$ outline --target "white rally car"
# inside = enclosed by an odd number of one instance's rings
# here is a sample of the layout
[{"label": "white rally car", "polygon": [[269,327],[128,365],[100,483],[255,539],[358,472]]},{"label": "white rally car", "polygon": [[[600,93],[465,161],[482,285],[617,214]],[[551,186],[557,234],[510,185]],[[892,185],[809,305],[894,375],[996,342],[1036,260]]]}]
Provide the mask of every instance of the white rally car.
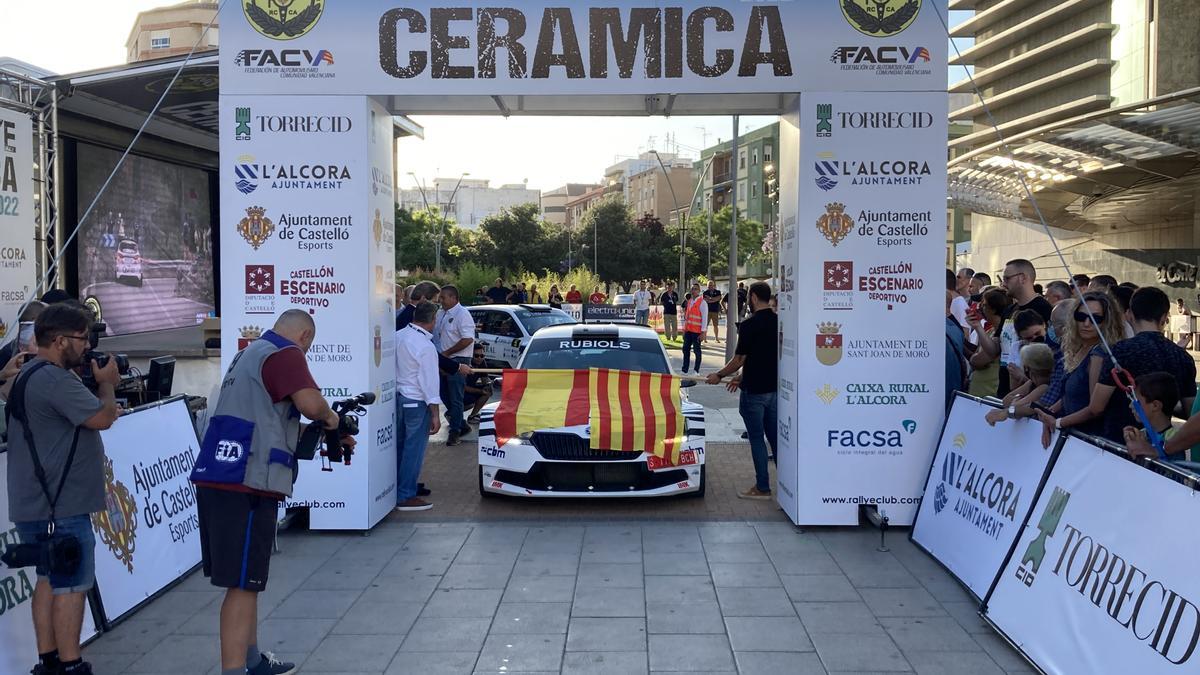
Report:
[{"label": "white rally car", "polygon": [[564,311],[545,305],[524,304],[520,305],[487,305],[467,307],[476,325],[477,341],[485,347],[485,359],[488,367],[514,368],[533,334],[543,327],[574,323],[574,319]]},{"label": "white rally car", "polygon": [[[510,440],[498,448],[493,417],[499,401],[490,404],[481,411],[478,447],[479,490],[482,496],[505,495],[520,497],[653,497],[685,494],[701,498],[705,490],[705,417],[703,407],[687,400],[686,390],[680,392],[687,431],[677,467],[649,454],[590,448],[589,425],[541,429]],[[668,357],[654,330],[647,327],[621,324],[579,324],[544,327],[533,336],[516,367],[526,369],[576,370],[593,367],[667,374],[671,373]]]}]

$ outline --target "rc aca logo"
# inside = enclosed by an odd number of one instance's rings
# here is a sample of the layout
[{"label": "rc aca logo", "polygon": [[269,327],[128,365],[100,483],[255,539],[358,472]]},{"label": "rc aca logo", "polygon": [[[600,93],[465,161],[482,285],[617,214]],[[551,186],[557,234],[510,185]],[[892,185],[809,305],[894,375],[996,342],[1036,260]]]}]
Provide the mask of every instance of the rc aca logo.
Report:
[{"label": "rc aca logo", "polygon": [[850,25],[862,34],[872,37],[885,37],[897,34],[908,28],[916,18],[921,7],[921,0],[840,0],[842,13]]},{"label": "rc aca logo", "polygon": [[105,458],[104,472],[105,476],[105,510],[92,515],[93,528],[98,535],[100,540],[127,569],[130,574],[134,572],[133,561],[137,525],[136,502],[126,486],[115,478],[111,459]]},{"label": "rc aca logo", "polygon": [[277,40],[291,40],[306,34],[316,25],[323,13],[323,0],[244,0],[243,11],[250,25],[261,35]]}]

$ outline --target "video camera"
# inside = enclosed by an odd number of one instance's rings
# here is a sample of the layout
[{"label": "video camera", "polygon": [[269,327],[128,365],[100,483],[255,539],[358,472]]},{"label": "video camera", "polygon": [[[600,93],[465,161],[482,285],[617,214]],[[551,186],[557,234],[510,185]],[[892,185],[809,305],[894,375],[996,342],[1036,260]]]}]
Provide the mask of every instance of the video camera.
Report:
[{"label": "video camera", "polygon": [[102,322],[93,322],[89,332],[89,349],[84,355],[84,362],[81,369],[81,379],[87,388],[94,391],[99,387],[95,379],[92,364],[94,360],[96,369],[106,367],[110,358],[115,359],[120,376],[127,376],[130,372],[130,364],[126,354],[106,354],[97,350],[99,340],[107,331],[107,325]]},{"label": "video camera", "polygon": [[356,436],[359,432],[359,416],[366,413],[366,406],[373,404],[377,398],[373,392],[366,392],[352,398],[332,403],[331,408],[340,417],[337,429],[327,429],[315,424],[309,426],[301,437],[296,455],[299,459],[312,459],[318,454],[317,449],[323,442],[324,448],[319,450],[319,455],[322,459],[321,471],[332,471],[332,464],[341,463],[347,466],[351,465],[353,450],[341,444],[341,439],[346,436]]}]

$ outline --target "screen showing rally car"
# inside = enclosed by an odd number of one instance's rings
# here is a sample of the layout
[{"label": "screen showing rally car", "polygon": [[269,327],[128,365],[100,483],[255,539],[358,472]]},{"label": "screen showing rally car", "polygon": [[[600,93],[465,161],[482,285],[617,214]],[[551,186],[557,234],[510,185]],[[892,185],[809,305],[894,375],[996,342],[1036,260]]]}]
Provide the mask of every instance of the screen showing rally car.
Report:
[{"label": "screen showing rally car", "polygon": [[[109,334],[126,334],[194,325],[215,310],[211,237],[211,212],[208,171],[130,154],[81,227],[77,236],[79,297],[107,324]],[[81,218],[120,158],[120,152],[82,143],[78,147],[77,217]]]}]

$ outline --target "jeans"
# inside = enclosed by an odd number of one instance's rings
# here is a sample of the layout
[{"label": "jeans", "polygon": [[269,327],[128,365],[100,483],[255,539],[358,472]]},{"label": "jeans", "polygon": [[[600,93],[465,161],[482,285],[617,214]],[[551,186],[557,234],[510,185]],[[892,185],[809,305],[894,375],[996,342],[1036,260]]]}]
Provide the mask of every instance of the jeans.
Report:
[{"label": "jeans", "polygon": [[[90,514],[84,514],[61,518],[57,518],[55,524],[56,534],[73,534],[79,541],[82,551],[80,564],[72,575],[53,575],[42,565],[37,565],[35,571],[38,578],[47,578],[52,590],[52,595],[60,595],[86,592],[94,586],[95,578],[95,540]],[[21,543],[32,544],[37,542],[47,533],[48,520],[19,522],[15,524]]]},{"label": "jeans", "polygon": [[418,482],[429,437],[428,433],[431,420],[429,408],[425,402],[407,398],[396,392],[397,417],[397,473],[396,496],[398,504],[417,496]]},{"label": "jeans", "polygon": [[768,469],[768,442],[772,454],[776,453],[777,429],[777,392],[758,394],[752,394],[742,391],[739,400],[739,412],[747,428],[756,478],[756,488],[761,492],[770,492],[770,485]]},{"label": "jeans", "polygon": [[702,352],[701,347],[701,333],[683,332],[683,371],[686,375],[689,369],[690,357],[693,350],[695,354],[695,365],[697,374],[700,368]]},{"label": "jeans", "polygon": [[649,309],[644,310],[635,310],[635,323],[645,326],[649,325]]},{"label": "jeans", "polygon": [[678,336],[678,327],[677,314],[664,314],[663,316],[664,326],[664,336],[670,341],[674,341]]},{"label": "jeans", "polygon": [[[462,434],[469,430],[464,418],[465,377],[456,373],[452,375],[442,375],[441,397],[445,406],[449,432]],[[451,360],[461,364],[470,364],[470,357],[455,357]]]}]

